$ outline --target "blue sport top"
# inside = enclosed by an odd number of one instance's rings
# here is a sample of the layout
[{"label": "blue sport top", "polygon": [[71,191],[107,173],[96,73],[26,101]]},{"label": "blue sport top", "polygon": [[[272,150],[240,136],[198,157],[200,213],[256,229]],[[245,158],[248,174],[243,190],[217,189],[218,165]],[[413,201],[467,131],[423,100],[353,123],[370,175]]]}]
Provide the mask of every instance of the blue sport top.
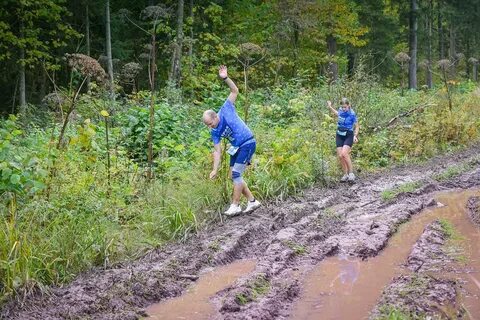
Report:
[{"label": "blue sport top", "polygon": [[239,147],[245,142],[253,138],[253,133],[244,122],[238,115],[234,106],[232,102],[227,99],[221,108],[218,113],[219,122],[216,128],[211,129],[211,137],[214,144],[220,143],[221,138],[225,138],[229,140],[232,146]]},{"label": "blue sport top", "polygon": [[354,124],[357,122],[357,118],[355,113],[351,108],[347,111],[343,111],[342,108],[339,108],[338,113],[338,129],[340,129],[352,131],[353,129]]}]

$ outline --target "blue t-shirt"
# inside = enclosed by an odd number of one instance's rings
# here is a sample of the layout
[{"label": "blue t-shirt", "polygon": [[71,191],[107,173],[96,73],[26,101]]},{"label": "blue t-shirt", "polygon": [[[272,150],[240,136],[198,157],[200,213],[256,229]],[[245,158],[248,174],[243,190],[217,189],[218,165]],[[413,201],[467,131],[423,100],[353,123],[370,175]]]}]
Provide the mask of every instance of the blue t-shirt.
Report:
[{"label": "blue t-shirt", "polygon": [[357,122],[357,118],[355,113],[351,108],[347,111],[343,111],[342,108],[339,108],[338,113],[338,128],[340,129],[352,131],[353,129],[354,124]]},{"label": "blue t-shirt", "polygon": [[241,146],[245,142],[253,138],[253,134],[252,132],[238,115],[232,102],[227,99],[221,108],[218,113],[219,122],[216,128],[211,129],[211,136],[214,144],[219,144],[222,137],[228,139],[233,146],[237,147]]}]

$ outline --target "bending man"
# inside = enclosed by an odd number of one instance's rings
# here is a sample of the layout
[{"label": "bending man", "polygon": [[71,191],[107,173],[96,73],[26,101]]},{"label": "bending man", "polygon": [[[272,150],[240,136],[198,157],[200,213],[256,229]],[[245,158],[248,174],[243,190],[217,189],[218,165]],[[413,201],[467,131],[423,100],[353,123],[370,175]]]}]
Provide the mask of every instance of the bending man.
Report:
[{"label": "bending man", "polygon": [[230,165],[231,175],[234,186],[232,202],[228,210],[224,214],[231,216],[241,213],[240,198],[242,194],[247,198],[248,202],[245,213],[251,212],[261,205],[259,201],[255,199],[242,177],[242,175],[250,161],[256,149],[256,141],[252,132],[238,115],[234,106],[238,93],[238,89],[234,82],[228,77],[227,68],[222,65],[219,69],[219,75],[230,88],[230,94],[218,113],[212,110],[206,110],[203,115],[203,121],[211,130],[211,137],[214,144],[213,161],[213,168],[209,178],[214,179],[217,175],[220,166],[221,158],[221,138],[227,138],[232,146],[227,151],[230,155]]}]

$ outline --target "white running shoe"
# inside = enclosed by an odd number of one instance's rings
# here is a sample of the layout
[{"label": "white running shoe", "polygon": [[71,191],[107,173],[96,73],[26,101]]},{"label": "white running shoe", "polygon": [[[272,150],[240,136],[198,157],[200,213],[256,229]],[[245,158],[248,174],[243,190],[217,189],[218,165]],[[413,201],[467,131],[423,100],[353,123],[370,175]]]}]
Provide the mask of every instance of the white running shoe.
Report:
[{"label": "white running shoe", "polygon": [[340,182],[347,182],[349,178],[349,176],[350,175],[347,174],[343,175],[343,176],[340,180]]},{"label": "white running shoe", "polygon": [[246,213],[249,213],[255,210],[256,209],[261,206],[261,202],[257,200],[252,201],[248,201],[248,203],[246,209],[242,212]]},{"label": "white running shoe", "polygon": [[351,182],[355,181],[355,177],[356,178],[353,172],[350,172],[348,175],[348,181]]},{"label": "white running shoe", "polygon": [[231,204],[231,205],[228,210],[224,212],[225,215],[230,216],[234,216],[242,212],[241,206],[236,204]]}]

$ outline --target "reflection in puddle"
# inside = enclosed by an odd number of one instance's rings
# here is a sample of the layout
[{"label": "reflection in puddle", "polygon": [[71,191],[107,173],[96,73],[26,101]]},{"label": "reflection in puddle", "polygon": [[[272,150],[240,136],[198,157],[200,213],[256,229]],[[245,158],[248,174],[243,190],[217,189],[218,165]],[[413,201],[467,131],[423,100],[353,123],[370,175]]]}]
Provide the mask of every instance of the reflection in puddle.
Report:
[{"label": "reflection in puddle", "polygon": [[253,271],[256,265],[254,260],[240,260],[228,265],[216,268],[212,271],[200,276],[199,280],[182,296],[175,298],[150,306],[146,311],[149,316],[147,319],[170,320],[185,319],[192,320],[209,319],[214,310],[209,302],[209,298],[219,291],[224,289],[231,285],[240,277]]},{"label": "reflection in puddle", "polygon": [[327,320],[334,319],[367,319],[376,302],[380,297],[383,288],[389,284],[393,277],[409,271],[399,267],[405,262],[413,246],[420,236],[427,224],[438,218],[447,219],[466,240],[462,242],[468,262],[468,268],[461,268],[474,270],[473,274],[461,273],[447,276],[459,278],[466,282],[464,286],[468,294],[461,300],[469,315],[480,315],[480,284],[477,279],[480,275],[480,230],[468,220],[465,207],[467,200],[470,196],[479,194],[479,190],[468,190],[457,193],[446,193],[440,194],[435,198],[445,206],[440,208],[428,209],[416,215],[407,223],[401,226],[396,234],[390,239],[387,247],[377,256],[364,261],[342,257],[333,257],[325,259],[305,279],[300,300],[294,307],[291,318],[296,320],[317,319]]}]

